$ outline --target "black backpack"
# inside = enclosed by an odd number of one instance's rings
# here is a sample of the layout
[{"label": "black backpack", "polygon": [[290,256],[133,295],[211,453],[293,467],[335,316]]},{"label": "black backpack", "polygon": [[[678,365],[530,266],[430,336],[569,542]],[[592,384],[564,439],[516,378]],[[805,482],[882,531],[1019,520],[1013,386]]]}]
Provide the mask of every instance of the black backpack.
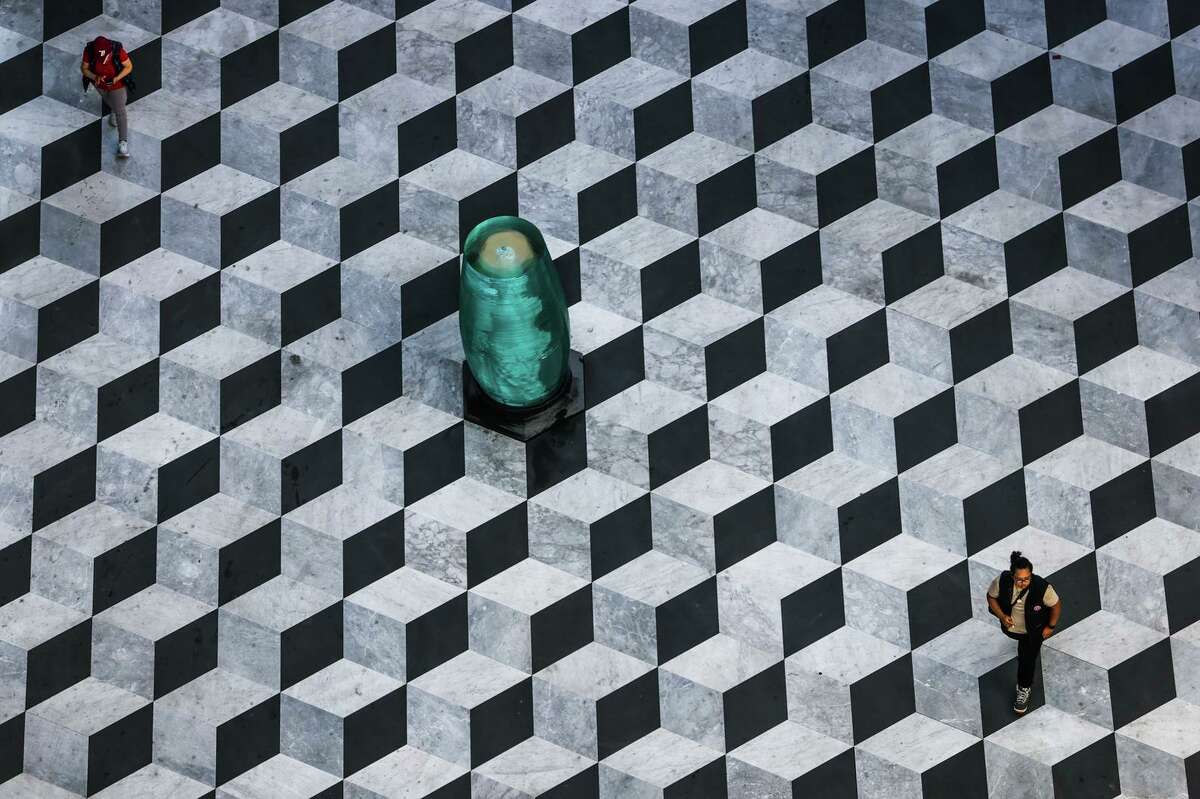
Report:
[{"label": "black backpack", "polygon": [[[89,41],[85,48],[85,56],[87,57],[92,73],[96,75],[97,58],[92,41]],[[131,73],[123,79],[123,82],[128,94],[133,94],[137,88]],[[114,56],[114,60],[123,48],[122,43],[116,40],[110,40]],[[85,92],[91,82],[84,78],[83,81]]]}]

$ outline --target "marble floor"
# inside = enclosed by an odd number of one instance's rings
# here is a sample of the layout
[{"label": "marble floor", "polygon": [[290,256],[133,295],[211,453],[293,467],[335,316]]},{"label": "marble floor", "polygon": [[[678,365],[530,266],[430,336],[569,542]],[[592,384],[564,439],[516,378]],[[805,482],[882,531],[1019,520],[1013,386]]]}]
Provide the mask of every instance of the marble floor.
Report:
[{"label": "marble floor", "polygon": [[[1172,0],[0,0],[0,694],[0,797],[139,799],[516,799],[1182,797],[1200,794],[1200,268],[1200,4]],[[567,295],[582,400],[577,411],[525,442],[470,420],[457,315],[459,246],[478,221],[516,213],[542,229]],[[1030,713],[1012,713],[1017,650],[986,610],[984,592],[1020,549],[1065,602],[1059,629],[1044,645]],[[100,33],[124,43],[136,66],[125,161],[96,93],[79,90],[81,47]]]}]

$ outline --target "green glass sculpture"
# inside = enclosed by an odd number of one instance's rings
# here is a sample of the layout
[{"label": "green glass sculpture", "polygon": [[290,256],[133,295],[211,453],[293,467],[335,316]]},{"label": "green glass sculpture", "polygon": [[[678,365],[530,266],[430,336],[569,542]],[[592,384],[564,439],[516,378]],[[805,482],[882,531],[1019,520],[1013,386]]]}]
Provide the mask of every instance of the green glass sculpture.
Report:
[{"label": "green glass sculpture", "polygon": [[459,321],[466,361],[475,380],[486,396],[499,405],[512,409],[535,409],[562,394],[570,382],[570,337],[567,307],[561,281],[552,263],[543,237],[534,225],[518,217],[502,216],[483,221],[472,230],[465,242],[461,265]]}]

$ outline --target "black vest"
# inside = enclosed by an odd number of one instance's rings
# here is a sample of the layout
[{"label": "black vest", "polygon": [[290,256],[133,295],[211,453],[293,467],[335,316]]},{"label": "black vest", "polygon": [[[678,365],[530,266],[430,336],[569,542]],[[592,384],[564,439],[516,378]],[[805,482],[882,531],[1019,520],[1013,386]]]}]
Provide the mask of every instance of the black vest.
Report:
[{"label": "black vest", "polygon": [[[1044,595],[1049,584],[1042,578],[1034,574],[1025,597],[1025,629],[1030,634],[1039,633],[1049,620],[1049,609],[1044,604]],[[1011,572],[1006,570],[1002,572],[999,578],[999,594],[997,601],[1005,615],[1010,615],[1012,610],[1014,581]]]}]

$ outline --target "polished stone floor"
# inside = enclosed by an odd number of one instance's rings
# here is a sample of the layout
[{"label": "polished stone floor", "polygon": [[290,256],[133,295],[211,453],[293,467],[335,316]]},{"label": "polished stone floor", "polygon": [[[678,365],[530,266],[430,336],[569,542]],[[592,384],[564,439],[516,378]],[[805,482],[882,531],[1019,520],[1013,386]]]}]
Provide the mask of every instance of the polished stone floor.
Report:
[{"label": "polished stone floor", "polygon": [[[1200,4],[1175,0],[0,0],[0,798],[288,799],[951,797],[1182,797],[1200,792],[1200,261]],[[475,223],[517,213],[542,229],[566,292],[583,399],[579,409],[525,442],[492,429],[465,403],[457,294],[460,244]],[[1017,648],[987,613],[984,592],[1019,548],[1065,602],[1059,630],[1044,645],[1030,713],[1012,713]],[[122,42],[135,62],[128,161],[77,68],[83,44],[99,33]]]}]

